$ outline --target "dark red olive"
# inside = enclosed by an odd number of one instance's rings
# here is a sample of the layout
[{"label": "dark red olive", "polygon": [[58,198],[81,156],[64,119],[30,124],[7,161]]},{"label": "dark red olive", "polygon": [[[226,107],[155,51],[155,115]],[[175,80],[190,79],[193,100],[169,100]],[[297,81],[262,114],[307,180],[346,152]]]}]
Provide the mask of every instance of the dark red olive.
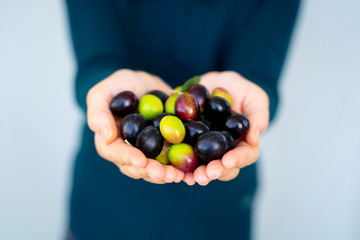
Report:
[{"label": "dark red olive", "polygon": [[220,132],[214,131],[210,131],[201,135],[198,139],[196,143],[194,148],[196,156],[205,163],[208,163],[213,160],[220,159],[221,159],[224,154],[226,153],[227,147],[227,141],[225,135]]},{"label": "dark red olive", "polygon": [[137,138],[136,143],[136,147],[142,151],[147,158],[150,158],[155,159],[155,157],[159,155],[162,149],[163,145],[163,139],[159,130],[156,128],[152,126],[147,126],[140,132]]},{"label": "dark red olive", "polygon": [[115,96],[112,100],[110,104],[110,109],[113,114],[120,117],[123,117],[127,115],[136,111],[139,101],[137,97],[133,92],[129,91],[123,91]]},{"label": "dark red olive", "polygon": [[227,143],[227,148],[226,152],[234,148],[235,145],[234,140],[230,133],[226,131],[221,131],[222,134],[226,137]]},{"label": "dark red olive", "polygon": [[216,125],[224,123],[226,119],[230,114],[230,106],[229,102],[225,99],[221,97],[213,97],[208,100],[205,106],[204,112],[203,113],[205,118],[210,121]]},{"label": "dark red olive", "polygon": [[198,137],[204,133],[209,131],[209,127],[204,123],[200,121],[193,121],[185,123],[184,124],[186,132],[185,138],[183,142],[187,143],[191,145],[194,145],[198,138]]},{"label": "dark red olive", "polygon": [[194,96],[188,93],[184,93],[177,98],[175,104],[175,112],[177,116],[181,119],[185,121],[190,121],[196,119],[198,116],[199,110],[199,106],[197,101]]},{"label": "dark red olive", "polygon": [[136,141],[138,134],[139,136],[140,131],[146,127],[146,121],[145,117],[138,113],[133,113],[124,117],[120,129],[121,136],[125,141],[125,139],[131,143],[134,147],[136,145]]},{"label": "dark red olive", "polygon": [[225,130],[229,132],[231,134],[235,141],[240,139],[244,136],[245,136],[248,131],[250,127],[250,123],[246,116],[238,113],[239,114],[234,114],[232,115],[226,120],[225,125]]},{"label": "dark red olive", "polygon": [[209,98],[209,93],[206,87],[200,84],[196,84],[189,88],[189,89],[187,92],[193,95],[196,99],[199,105],[199,109],[201,113],[204,109],[205,104]]}]

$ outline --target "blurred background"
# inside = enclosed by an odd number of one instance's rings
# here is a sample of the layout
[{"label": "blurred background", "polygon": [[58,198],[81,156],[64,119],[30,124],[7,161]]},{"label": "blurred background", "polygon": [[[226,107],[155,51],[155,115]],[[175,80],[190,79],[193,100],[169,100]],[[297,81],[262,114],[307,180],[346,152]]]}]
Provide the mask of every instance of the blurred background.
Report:
[{"label": "blurred background", "polygon": [[[260,186],[255,204],[253,236],[257,240],[310,240],[327,239],[360,240],[360,156],[358,152],[360,145],[360,16],[360,0],[308,0],[303,2],[288,57],[281,79],[281,103],[276,120],[263,137],[263,149],[260,164]],[[0,239],[63,239],[67,226],[67,212],[72,170],[72,162],[78,143],[81,123],[84,119],[75,103],[73,84],[75,68],[64,2],[53,0],[0,0],[0,7],[0,219]]]}]

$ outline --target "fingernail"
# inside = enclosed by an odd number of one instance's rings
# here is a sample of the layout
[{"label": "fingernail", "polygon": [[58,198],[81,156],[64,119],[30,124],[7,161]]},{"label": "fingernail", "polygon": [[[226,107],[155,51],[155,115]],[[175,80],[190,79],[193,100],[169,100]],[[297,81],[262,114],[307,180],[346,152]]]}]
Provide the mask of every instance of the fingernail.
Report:
[{"label": "fingernail", "polygon": [[232,168],[236,166],[236,161],[232,159],[231,159],[229,160],[228,160],[222,164],[227,168]]},{"label": "fingernail", "polygon": [[205,186],[209,183],[209,179],[208,179],[204,177],[198,180],[201,180],[197,182],[200,184],[198,185]]},{"label": "fingernail", "polygon": [[256,129],[254,134],[255,146],[258,145],[260,136],[260,129]]},{"label": "fingernail", "polygon": [[173,181],[166,178],[163,180],[168,183],[174,182]]},{"label": "fingernail", "polygon": [[259,143],[261,133],[260,130],[261,129],[257,129],[256,133],[257,137],[257,143]]},{"label": "fingernail", "polygon": [[213,180],[214,180],[220,177],[221,174],[219,172],[217,172],[215,173],[211,176],[212,181]]}]

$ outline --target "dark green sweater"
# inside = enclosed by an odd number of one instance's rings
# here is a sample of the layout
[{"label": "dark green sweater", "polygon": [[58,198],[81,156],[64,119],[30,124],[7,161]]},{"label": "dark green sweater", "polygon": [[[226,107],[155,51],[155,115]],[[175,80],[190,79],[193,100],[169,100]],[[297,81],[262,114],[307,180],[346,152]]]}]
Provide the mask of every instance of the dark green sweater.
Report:
[{"label": "dark green sweater", "polygon": [[[212,71],[234,70],[259,85],[267,92],[270,98],[271,119],[273,119],[278,102],[277,84],[286,53],[299,4],[299,0],[123,0],[67,0],[72,36],[78,67],[76,79],[76,99],[82,109],[86,111],[85,96],[91,87],[118,69],[127,68],[146,71],[157,75],[174,87],[181,84],[190,77]],[[243,169],[235,180],[228,182],[213,181],[206,187],[195,186],[189,187],[183,183],[159,185],[151,184],[141,180],[134,180],[123,175],[115,165],[100,158],[95,151],[92,132],[84,125],[82,140],[82,144],[75,163],[71,202],[70,227],[76,239],[247,239],[249,234],[249,221],[251,200],[256,188],[256,175],[255,165]]]}]

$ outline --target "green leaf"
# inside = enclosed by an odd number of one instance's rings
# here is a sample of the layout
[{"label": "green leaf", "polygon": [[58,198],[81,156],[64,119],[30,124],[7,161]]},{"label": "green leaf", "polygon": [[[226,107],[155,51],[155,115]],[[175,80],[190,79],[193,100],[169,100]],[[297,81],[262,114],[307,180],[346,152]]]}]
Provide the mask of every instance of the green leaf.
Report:
[{"label": "green leaf", "polygon": [[191,87],[194,85],[199,83],[200,81],[200,76],[195,76],[191,78],[184,83],[182,87],[181,92],[185,92]]}]

